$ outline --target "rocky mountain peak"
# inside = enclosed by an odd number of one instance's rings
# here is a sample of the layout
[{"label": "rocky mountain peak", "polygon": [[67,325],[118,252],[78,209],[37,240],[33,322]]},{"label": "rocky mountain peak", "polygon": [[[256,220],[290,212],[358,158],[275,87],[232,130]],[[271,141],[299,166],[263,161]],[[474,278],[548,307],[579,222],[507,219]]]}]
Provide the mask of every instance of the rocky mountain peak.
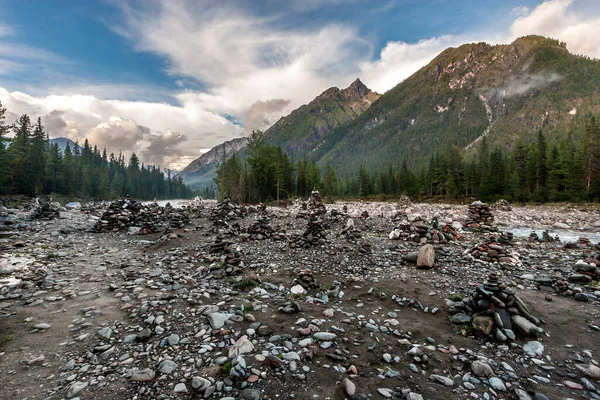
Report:
[{"label": "rocky mountain peak", "polygon": [[366,96],[371,91],[358,77],[349,87],[340,91],[341,95],[347,98],[360,99]]}]

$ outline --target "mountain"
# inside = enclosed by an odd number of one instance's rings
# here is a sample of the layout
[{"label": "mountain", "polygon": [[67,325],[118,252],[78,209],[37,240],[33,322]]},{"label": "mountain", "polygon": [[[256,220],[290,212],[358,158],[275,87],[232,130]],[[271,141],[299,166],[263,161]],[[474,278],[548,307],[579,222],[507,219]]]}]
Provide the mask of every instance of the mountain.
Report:
[{"label": "mountain", "polygon": [[181,177],[186,184],[192,184],[196,189],[200,189],[209,186],[213,181],[217,164],[228,157],[246,146],[249,138],[243,137],[233,139],[216,146],[193,161],[178,174],[174,177],[177,178]]},{"label": "mountain", "polygon": [[435,151],[453,145],[466,150],[468,156],[485,135],[491,146],[513,146],[518,139],[531,140],[540,128],[550,140],[566,136],[568,131],[579,132],[588,114],[600,112],[600,61],[570,54],[564,43],[538,36],[526,36],[507,45],[469,44],[445,50],[427,65],[386,93],[356,119],[334,130],[313,144],[304,154],[318,162],[322,167],[329,161],[341,177],[355,176],[361,164],[371,171],[391,165],[399,165],[404,159],[412,166],[424,165]]},{"label": "mountain", "polygon": [[329,132],[354,120],[372,105],[381,95],[372,91],[357,78],[348,88],[344,89],[333,87],[326,90],[308,104],[300,107],[287,116],[283,117],[265,132],[265,136],[270,143],[279,146],[289,154],[305,154],[314,148],[314,144],[323,139]]},{"label": "mountain", "polygon": [[265,132],[268,142],[281,147],[296,160],[303,158],[315,161],[322,169],[330,162],[340,178],[355,177],[362,164],[368,171],[380,170],[391,165],[397,167],[404,161],[414,167],[425,165],[436,151],[456,145],[469,158],[475,153],[484,136],[492,149],[497,146],[512,148],[518,140],[531,141],[540,129],[551,142],[571,132],[576,140],[590,114],[600,112],[600,61],[571,54],[564,43],[539,36],[526,36],[504,45],[473,43],[446,49],[427,65],[382,95],[372,92],[358,79],[346,89],[331,88],[280,120]]},{"label": "mountain", "polygon": [[[336,87],[329,88],[308,104],[300,107],[287,116],[283,117],[264,133],[269,143],[280,146],[289,154],[298,153],[304,156],[318,140],[322,139],[329,132],[337,127],[345,125],[363,113],[380,95],[368,88],[357,78],[347,89],[340,89]],[[201,156],[186,167],[177,177],[182,177],[185,183],[192,184],[199,189],[211,184],[215,174],[216,165],[225,157],[229,157],[232,153],[242,150],[248,142],[248,138],[238,138],[217,146]]]},{"label": "mountain", "polygon": [[76,147],[76,143],[70,139],[63,137],[59,137],[57,138],[49,139],[49,144],[51,145],[55,143],[56,143],[61,151],[61,153],[64,153],[64,151],[68,143],[72,151]]}]

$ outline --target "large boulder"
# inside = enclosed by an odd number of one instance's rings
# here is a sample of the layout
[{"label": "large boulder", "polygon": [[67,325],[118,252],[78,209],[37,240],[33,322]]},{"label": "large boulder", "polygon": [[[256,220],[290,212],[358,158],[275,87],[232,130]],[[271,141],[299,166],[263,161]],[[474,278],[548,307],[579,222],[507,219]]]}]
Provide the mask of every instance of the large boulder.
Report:
[{"label": "large boulder", "polygon": [[416,264],[417,268],[432,268],[435,263],[435,251],[433,246],[429,244],[424,244],[419,250]]}]

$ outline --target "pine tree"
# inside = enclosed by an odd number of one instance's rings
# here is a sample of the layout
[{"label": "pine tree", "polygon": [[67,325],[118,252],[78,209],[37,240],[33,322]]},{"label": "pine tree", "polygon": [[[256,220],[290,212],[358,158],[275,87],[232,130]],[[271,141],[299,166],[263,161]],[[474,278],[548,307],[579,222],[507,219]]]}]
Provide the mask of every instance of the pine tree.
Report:
[{"label": "pine tree", "polygon": [[28,146],[27,159],[27,168],[34,190],[35,194],[41,194],[43,190],[44,181],[44,176],[46,161],[46,155],[48,148],[48,144],[44,130],[41,122],[41,118],[38,118],[37,123],[34,129]]},{"label": "pine tree", "polygon": [[15,134],[11,144],[8,150],[14,191],[17,193],[28,194],[33,194],[35,189],[34,181],[30,175],[28,168],[28,156],[31,132],[31,123],[28,115],[22,115],[15,125],[14,130]]},{"label": "pine tree", "polygon": [[5,118],[6,108],[3,107],[0,101],[0,193],[4,193],[8,191],[11,186],[12,182],[11,177],[9,159],[9,155],[6,149],[5,143],[6,139],[6,134],[8,133],[9,127],[5,125]]}]

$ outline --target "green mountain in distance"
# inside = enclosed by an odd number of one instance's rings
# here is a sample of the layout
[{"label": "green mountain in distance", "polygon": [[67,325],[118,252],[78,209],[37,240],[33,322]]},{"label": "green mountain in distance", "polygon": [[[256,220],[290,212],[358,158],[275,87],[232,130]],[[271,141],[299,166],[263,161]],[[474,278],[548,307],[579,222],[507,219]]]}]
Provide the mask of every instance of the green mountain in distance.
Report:
[{"label": "green mountain in distance", "polygon": [[564,43],[539,36],[526,36],[506,45],[491,45],[484,43],[466,44],[456,48],[448,48],[420,70],[382,95],[372,92],[358,79],[347,89],[330,88],[307,105],[302,106],[280,120],[265,132],[268,142],[279,146],[296,160],[304,158],[314,161],[322,167],[331,162],[339,177],[348,178],[356,175],[361,165],[372,172],[391,165],[398,166],[404,161],[414,167],[425,165],[436,151],[455,145],[468,155],[474,152],[482,138],[486,137],[491,147],[511,148],[520,139],[528,141],[533,139],[540,128],[551,142],[572,132],[576,137],[589,114],[600,112],[600,61],[571,54]]}]

